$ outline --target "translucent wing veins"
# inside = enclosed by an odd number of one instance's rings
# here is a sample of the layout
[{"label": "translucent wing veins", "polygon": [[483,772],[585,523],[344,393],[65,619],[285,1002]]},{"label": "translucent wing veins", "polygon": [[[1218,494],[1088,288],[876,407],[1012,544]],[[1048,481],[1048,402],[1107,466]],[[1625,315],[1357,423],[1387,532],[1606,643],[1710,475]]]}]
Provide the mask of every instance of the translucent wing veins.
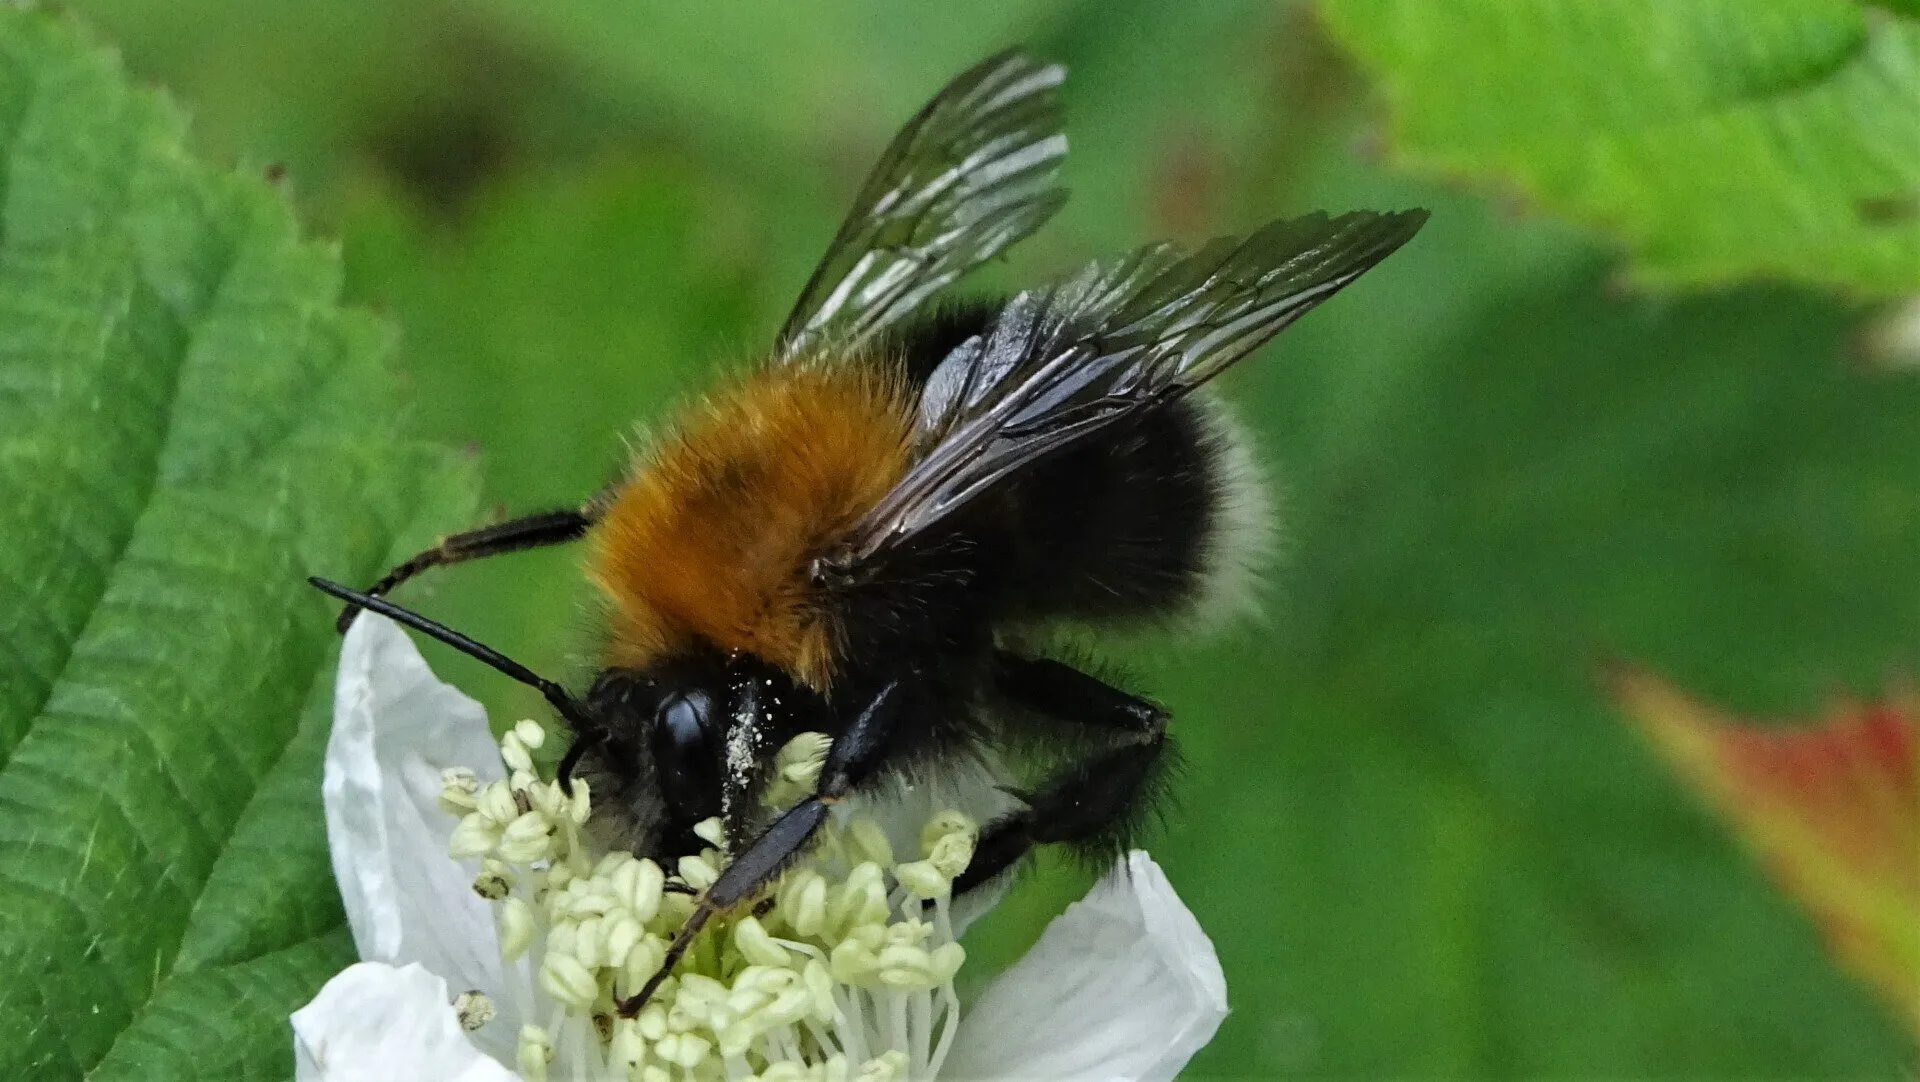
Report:
[{"label": "translucent wing veins", "polygon": [[1329,219],[1324,213],[1275,222],[1243,239],[1219,238],[1190,255],[1172,243],[1149,246],[1111,264],[1094,264],[1064,284],[1014,297],[987,333],[956,348],[933,373],[923,391],[916,424],[914,464],[898,485],[855,526],[843,560],[850,564],[865,561],[927,530],[1017,469],[1126,417],[1194,390],[1396,250],[1425,223],[1424,210],[1395,213],[1357,212]]},{"label": "translucent wing veins", "polygon": [[1056,91],[1065,74],[1060,65],[1041,64],[1017,51],[1007,51],[975,66],[952,81],[903,128],[881,157],[781,331],[775,350],[775,359],[790,359],[825,341],[852,350],[912,312],[959,277],[1033,231],[1060,207],[1066,195],[1054,183],[1066,148]]}]

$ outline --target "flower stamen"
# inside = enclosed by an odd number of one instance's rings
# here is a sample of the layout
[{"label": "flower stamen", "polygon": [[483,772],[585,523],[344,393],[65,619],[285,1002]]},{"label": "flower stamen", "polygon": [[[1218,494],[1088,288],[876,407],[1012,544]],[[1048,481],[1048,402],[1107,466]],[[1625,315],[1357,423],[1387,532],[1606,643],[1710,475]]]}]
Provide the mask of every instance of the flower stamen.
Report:
[{"label": "flower stamen", "polygon": [[[592,811],[587,784],[574,778],[571,795],[542,775],[531,755],[547,738],[536,722],[520,721],[499,742],[510,777],[481,786],[470,772],[446,771],[440,806],[461,819],[448,846],[451,857],[482,860],[473,890],[494,907],[503,963],[512,1001],[550,1014],[549,1025],[525,1024],[517,1037],[517,1066],[529,1082],[545,1079],[556,1060],[568,1063],[561,1076],[577,1079],[906,1082],[936,1077],[960,1020],[953,979],[966,958],[947,915],[953,880],[971,857],[979,828],[960,812],[941,812],[921,830],[919,859],[901,862],[879,824],[858,814],[831,822],[814,852],[736,914],[717,915],[637,1018],[616,1019],[615,1004],[643,986],[661,966],[668,945],[694,909],[694,894],[711,885],[728,863],[725,830],[716,818],[694,830],[710,847],[676,862],[672,870],[625,852],[593,854],[581,829]],[[779,750],[765,802],[775,808],[811,791],[831,741],[807,732]],[[493,1016],[488,1002],[461,1012],[478,1029]]]}]

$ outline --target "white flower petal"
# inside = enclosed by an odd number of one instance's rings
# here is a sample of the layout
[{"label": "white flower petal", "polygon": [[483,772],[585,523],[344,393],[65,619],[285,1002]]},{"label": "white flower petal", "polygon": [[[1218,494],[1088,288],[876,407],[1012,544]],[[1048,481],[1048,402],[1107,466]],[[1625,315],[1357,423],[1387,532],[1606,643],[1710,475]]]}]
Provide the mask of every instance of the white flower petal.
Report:
[{"label": "white flower petal", "polygon": [[462,1030],[451,1006],[447,982],[416,964],[400,967],[362,962],[347,968],[327,983],[313,1001],[292,1015],[297,1082],[515,1082],[520,1077],[477,1049]]},{"label": "white flower petal", "polygon": [[446,847],[455,821],[436,805],[445,766],[471,768],[483,784],[501,776],[499,756],[480,705],[435,677],[404,631],[387,619],[363,612],[345,638],[336,683],[333,727],[325,759],[323,790],[329,849],[360,959],[402,965],[416,961],[462,989],[499,990],[499,960],[491,913],[470,887],[477,868],[449,859]]},{"label": "white flower petal", "polygon": [[1209,1041],[1227,1012],[1225,981],[1212,945],[1157,866],[1144,852],[1135,851],[1084,898],[1053,921],[1035,947],[996,981],[965,1016],[943,1079],[1046,1080],[1053,1082],[1168,1082]]}]

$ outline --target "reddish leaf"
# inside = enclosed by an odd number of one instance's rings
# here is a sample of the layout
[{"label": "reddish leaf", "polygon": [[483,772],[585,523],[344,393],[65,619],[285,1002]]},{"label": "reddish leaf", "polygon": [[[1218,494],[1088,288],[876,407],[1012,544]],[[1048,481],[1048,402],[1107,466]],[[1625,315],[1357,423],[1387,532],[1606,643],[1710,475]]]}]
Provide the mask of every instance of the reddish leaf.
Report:
[{"label": "reddish leaf", "polygon": [[1617,697],[1660,751],[1729,821],[1782,885],[1814,915],[1842,963],[1886,997],[1920,1034],[1920,742],[1915,739],[1920,700],[1908,694],[1880,703],[1842,706],[1814,725],[1757,724],[1727,718],[1647,673],[1627,670],[1614,683]]}]

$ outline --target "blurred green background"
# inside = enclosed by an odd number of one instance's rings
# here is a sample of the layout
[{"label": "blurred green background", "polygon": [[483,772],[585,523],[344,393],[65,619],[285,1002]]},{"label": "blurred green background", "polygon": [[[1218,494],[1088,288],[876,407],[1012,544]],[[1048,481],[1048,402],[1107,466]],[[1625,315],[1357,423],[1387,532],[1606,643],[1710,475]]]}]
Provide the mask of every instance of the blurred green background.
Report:
[{"label": "blurred green background", "polygon": [[[1737,711],[1794,716],[1911,673],[1920,596],[1920,393],[1910,372],[1875,364],[1854,349],[1860,309],[1781,285],[1664,296],[1622,288],[1614,252],[1514,201],[1410,178],[1382,162],[1379,96],[1304,5],[1265,2],[673,4],[604,0],[75,1],[71,7],[188,107],[200,150],[252,170],[285,165],[284,188],[315,233],[341,239],[352,300],[387,312],[402,332],[398,376],[418,430],[480,456],[489,504],[519,512],[575,502],[613,474],[629,432],[696,390],[712,369],[764,346],[884,139],[950,74],[1018,40],[1069,64],[1070,207],[984,283],[1024,283],[1152,238],[1197,239],[1313,208],[1432,206],[1435,218],[1415,243],[1223,380],[1257,437],[1285,509],[1284,551],[1258,623],[1197,641],[1132,648],[1143,685],[1172,706],[1188,760],[1180,807],[1152,848],[1219,947],[1235,1010],[1190,1077],[1894,1078],[1913,1072],[1913,1047],[1878,1005],[1830,964],[1806,918],[1780,897],[1625,727],[1595,678],[1608,659],[1632,658]],[[550,551],[449,570],[402,596],[538,668],[581,674],[586,626],[575,553]],[[1011,959],[1086,881],[1073,868],[1046,866],[976,933],[981,970]],[[441,669],[506,718],[539,711],[527,694],[471,664],[441,657]]]}]

